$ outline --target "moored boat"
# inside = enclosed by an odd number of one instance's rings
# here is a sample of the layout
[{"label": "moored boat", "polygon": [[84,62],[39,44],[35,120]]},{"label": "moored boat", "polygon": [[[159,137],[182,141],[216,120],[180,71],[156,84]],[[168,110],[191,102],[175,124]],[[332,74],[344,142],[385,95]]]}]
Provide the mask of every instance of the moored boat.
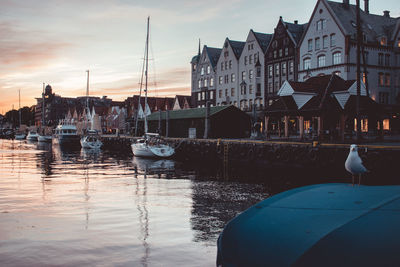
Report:
[{"label": "moored boat", "polygon": [[62,146],[67,146],[65,145],[76,147],[76,146],[80,146],[80,141],[79,143],[80,138],[78,134],[77,135],[77,130],[76,126],[72,121],[68,120],[62,120],[57,126],[54,132],[54,136],[53,140],[57,143]]},{"label": "moored boat", "polygon": [[29,131],[29,132],[26,138],[28,139],[26,140],[33,141],[38,141],[38,137],[39,137],[38,133],[36,131],[32,130],[33,131]]},{"label": "moored boat", "polygon": [[41,142],[52,142],[52,136],[50,135],[39,135],[38,137],[38,141]]}]

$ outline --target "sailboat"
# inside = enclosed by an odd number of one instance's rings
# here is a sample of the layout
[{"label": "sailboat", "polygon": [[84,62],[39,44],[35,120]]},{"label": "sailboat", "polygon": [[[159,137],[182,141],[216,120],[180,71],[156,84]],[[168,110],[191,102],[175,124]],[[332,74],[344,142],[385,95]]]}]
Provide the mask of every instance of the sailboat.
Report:
[{"label": "sailboat", "polygon": [[[166,158],[170,157],[175,154],[175,149],[165,142],[162,139],[159,134],[153,133],[148,133],[147,111],[144,115],[144,134],[143,138],[138,139],[136,142],[131,144],[132,151],[135,157],[139,157],[162,158]],[[149,25],[150,17],[148,17],[147,22],[147,34],[146,41],[144,62],[145,66],[145,72],[144,70],[145,78],[145,90],[144,88],[145,96],[145,111],[147,107],[147,98],[148,76],[148,58],[149,36]],[[142,72],[141,88],[143,83],[143,74]],[[139,98],[138,107],[142,106],[141,105],[139,96]]]},{"label": "sailboat", "polygon": [[[99,136],[95,130],[89,130],[87,126],[86,133],[86,134],[81,137],[80,141],[82,148],[87,149],[100,149],[103,144],[101,141]],[[86,114],[87,114],[85,119],[87,124],[88,120],[87,118],[90,116],[89,104],[88,100],[89,94],[89,70],[87,70],[87,81],[86,102]],[[92,122],[91,127],[93,127],[93,123]],[[94,113],[94,108],[93,111]]]},{"label": "sailboat", "polygon": [[15,135],[15,139],[18,140],[22,140],[26,138],[26,137],[25,133],[21,132],[21,115],[20,98],[20,89],[19,91],[19,133],[18,131]]}]

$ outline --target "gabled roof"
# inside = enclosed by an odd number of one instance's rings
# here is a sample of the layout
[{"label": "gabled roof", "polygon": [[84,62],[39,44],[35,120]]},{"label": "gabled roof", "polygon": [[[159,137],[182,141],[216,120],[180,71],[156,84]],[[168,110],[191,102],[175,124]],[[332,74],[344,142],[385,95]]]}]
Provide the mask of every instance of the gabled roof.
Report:
[{"label": "gabled roof", "polygon": [[292,38],[296,45],[299,43],[304,32],[307,27],[308,23],[302,24],[298,24],[282,21],[283,23],[286,27],[287,31]]},{"label": "gabled roof", "polygon": [[[362,24],[362,30],[364,34],[366,34],[369,41],[374,40],[381,36],[386,36],[389,38],[391,38],[397,22],[399,18],[386,17],[382,15],[379,15],[367,13],[360,9],[360,16]],[[339,20],[341,24],[344,28],[346,34],[351,35],[354,39],[356,35],[356,28],[355,24],[356,18],[356,6],[351,4],[345,5],[342,3],[330,1],[325,1],[331,9]]]},{"label": "gabled roof", "polygon": [[211,64],[214,69],[216,66],[222,50],[223,49],[217,48],[212,47],[204,46],[204,48],[209,58]]},{"label": "gabled roof", "polygon": [[264,53],[268,47],[268,46],[272,39],[273,35],[274,34],[270,34],[255,32],[252,30],[251,30],[256,38],[256,39],[258,43],[262,49]]},{"label": "gabled roof", "polygon": [[227,40],[229,43],[237,59],[239,59],[240,56],[244,48],[245,44],[245,42],[239,41],[230,40],[228,37]]}]

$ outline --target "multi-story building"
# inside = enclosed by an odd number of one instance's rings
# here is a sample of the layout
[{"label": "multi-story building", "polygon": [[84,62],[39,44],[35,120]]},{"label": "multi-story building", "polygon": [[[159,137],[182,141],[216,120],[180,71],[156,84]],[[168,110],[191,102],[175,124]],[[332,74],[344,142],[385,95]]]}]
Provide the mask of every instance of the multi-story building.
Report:
[{"label": "multi-story building", "polygon": [[242,110],[252,109],[253,105],[258,109],[263,109],[265,97],[265,80],[264,55],[269,44],[272,38],[272,34],[267,34],[255,32],[250,30],[246,40],[246,42],[239,59],[239,66],[238,77],[239,87],[234,89],[237,93],[237,97],[234,101],[234,103],[238,100],[239,106]]},{"label": "multi-story building", "polygon": [[231,104],[237,106],[240,100],[239,95],[239,90],[238,90],[240,82],[243,80],[243,77],[238,77],[239,73],[239,59],[243,49],[245,45],[245,42],[229,40],[229,38],[226,38],[221,52],[218,60],[216,74],[217,78],[216,83],[216,105],[229,105]]},{"label": "multi-story building", "polygon": [[[303,81],[310,77],[334,73],[346,80],[356,79],[356,43],[357,39],[356,6],[350,4],[348,0],[341,2],[336,2],[324,0],[318,0],[299,46],[300,59],[299,70],[299,80]],[[361,25],[362,31],[363,50],[361,60],[361,78],[367,86],[369,94],[376,102],[384,104],[394,104],[399,93],[400,65],[400,37],[399,33],[400,27],[400,19],[390,17],[389,11],[384,11],[384,15],[369,14],[369,0],[364,0],[364,10],[360,10]]]},{"label": "multi-story building", "polygon": [[265,93],[266,97],[265,105],[270,105],[278,98],[277,93],[281,86],[286,81],[297,81],[297,58],[298,60],[297,48],[298,44],[307,25],[308,24],[298,24],[298,20],[291,23],[283,21],[281,16],[274,31],[273,37],[265,53],[265,74],[266,88]]},{"label": "multi-story building", "polygon": [[205,46],[200,54],[200,45],[198,55],[192,58],[191,63],[192,68],[191,73],[192,84],[191,85],[191,89],[192,107],[205,107],[207,101],[211,101],[210,102],[211,107],[216,105],[216,76],[217,63],[221,53],[221,49]]}]

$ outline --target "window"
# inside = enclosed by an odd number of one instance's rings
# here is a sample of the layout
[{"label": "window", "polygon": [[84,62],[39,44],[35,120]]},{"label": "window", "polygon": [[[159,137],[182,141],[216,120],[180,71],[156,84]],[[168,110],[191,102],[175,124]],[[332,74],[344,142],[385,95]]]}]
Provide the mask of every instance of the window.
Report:
[{"label": "window", "polygon": [[280,50],[279,48],[279,57],[282,57],[283,54],[281,53],[283,53],[281,48]]},{"label": "window", "polygon": [[244,59],[244,64],[247,65],[247,56],[245,56]]},{"label": "window", "polygon": [[291,61],[289,63],[289,74],[293,74],[294,70],[294,63],[295,62]]},{"label": "window", "polygon": [[386,54],[385,57],[385,66],[390,66],[390,54]]},{"label": "window", "polygon": [[253,104],[253,102],[251,98],[249,101],[249,108],[252,108]]},{"label": "window", "polygon": [[242,85],[241,88],[241,92],[242,96],[244,94],[246,94],[246,85]]},{"label": "window", "polygon": [[261,96],[261,85],[262,84],[258,83],[256,89],[256,94],[259,96]]},{"label": "window", "polygon": [[224,56],[225,58],[229,56],[229,51],[225,51],[224,54]]},{"label": "window", "polygon": [[276,64],[275,67],[275,76],[279,76],[280,71],[279,66],[279,64]]},{"label": "window", "polygon": [[201,92],[199,92],[198,95],[198,101],[202,100],[201,99]]},{"label": "window", "polygon": [[204,67],[201,67],[201,75],[204,75]]},{"label": "window", "polygon": [[224,70],[223,66],[224,68],[224,63],[222,61],[221,63],[221,70]]},{"label": "window", "polygon": [[229,60],[229,69],[233,68],[232,67],[232,60]]},{"label": "window", "polygon": [[253,92],[253,86],[251,83],[249,86],[249,94],[252,94]]},{"label": "window", "polygon": [[327,48],[328,46],[328,36],[323,36],[323,48]]},{"label": "window", "polygon": [[225,96],[228,96],[228,89],[225,89]]},{"label": "window", "polygon": [[225,66],[225,70],[229,69],[228,68],[228,62],[227,61],[223,62],[226,64],[224,64]]},{"label": "window", "polygon": [[205,100],[205,94],[204,90],[201,94],[201,99],[204,100]]},{"label": "window", "polygon": [[273,57],[276,58],[277,58],[277,51],[276,49],[273,53]]},{"label": "window", "polygon": [[253,79],[253,70],[249,70],[249,78],[250,80]]},{"label": "window", "polygon": [[315,39],[315,49],[318,50],[320,49],[320,38],[319,37]]},{"label": "window", "polygon": [[336,45],[336,35],[335,34],[331,34],[330,37],[330,46],[332,47]]},{"label": "window", "polygon": [[208,85],[208,78],[205,78],[204,81],[204,87],[207,87]]},{"label": "window", "polygon": [[252,59],[253,59],[252,55],[249,55],[249,64],[252,64]]},{"label": "window", "polygon": [[322,25],[321,23],[322,26],[322,29],[326,29],[326,20],[324,19],[320,20],[322,21]]},{"label": "window", "polygon": [[198,80],[198,88],[201,88],[201,80]]},{"label": "window", "polygon": [[268,91],[269,93],[273,93],[273,87],[272,83],[269,83],[268,86]]},{"label": "window", "polygon": [[231,75],[231,82],[235,82],[235,75],[233,72]]},{"label": "window", "polygon": [[225,84],[229,83],[229,75],[225,75],[224,78],[224,82]]},{"label": "window", "polygon": [[210,70],[211,68],[208,64],[207,69],[207,74],[210,74]]},{"label": "window", "polygon": [[219,84],[221,85],[223,80],[222,76],[219,76]]},{"label": "window", "polygon": [[377,74],[379,75],[379,80],[378,83],[379,81],[379,86],[384,86],[384,74],[382,73]]},{"label": "window", "polygon": [[384,57],[383,53],[379,53],[378,56],[378,65],[383,65],[384,61]]},{"label": "window", "polygon": [[279,84],[278,80],[277,82],[276,80],[275,85],[274,89],[276,89],[273,91],[278,91],[280,87]]},{"label": "window", "polygon": [[214,86],[214,79],[212,78],[210,78],[210,85],[211,87]]},{"label": "window", "polygon": [[389,100],[388,102],[389,98],[389,93],[385,92],[379,92],[379,103],[384,104],[388,104]]},{"label": "window", "polygon": [[320,19],[318,22],[317,20],[316,29],[317,31],[321,29],[322,29],[322,23]]},{"label": "window", "polygon": [[234,97],[235,95],[235,89],[233,88],[231,88],[231,96]]},{"label": "window", "polygon": [[312,51],[312,45],[313,41],[314,40],[310,39],[308,41],[308,51]]},{"label": "window", "polygon": [[303,69],[306,70],[310,69],[311,67],[311,59],[309,58],[307,58],[303,60]]},{"label": "window", "polygon": [[285,49],[285,56],[288,56],[288,52],[289,50],[287,46]]},{"label": "window", "polygon": [[257,67],[256,70],[256,77],[261,77],[261,67]]},{"label": "window", "polygon": [[211,91],[209,92],[210,94],[210,99],[213,99],[214,95],[212,94],[215,92]]},{"label": "window", "polygon": [[334,65],[339,64],[341,64],[341,52],[337,52],[333,54],[333,60],[332,60]]},{"label": "window", "polygon": [[242,80],[243,82],[246,78],[246,71],[242,71]]},{"label": "window", "polygon": [[282,65],[282,75],[286,75],[286,62],[283,62]]},{"label": "window", "polygon": [[218,92],[219,98],[222,98],[222,90],[219,90]]},{"label": "window", "polygon": [[381,37],[380,44],[382,46],[386,46],[387,44],[387,38],[385,37]]},{"label": "window", "polygon": [[391,83],[390,78],[390,74],[386,73],[385,76],[385,85],[386,87],[390,87]]},{"label": "window", "polygon": [[268,74],[269,78],[272,78],[273,74],[273,69],[272,65],[269,65],[268,68]]},{"label": "window", "polygon": [[318,56],[318,67],[324,67],[325,65],[325,55],[320,55],[322,56]]},{"label": "window", "polygon": [[258,59],[258,53],[254,54],[254,63],[257,63]]},{"label": "window", "polygon": [[365,51],[364,54],[364,56],[363,61],[364,59],[363,63],[368,64],[369,59],[368,61],[369,52]]}]

